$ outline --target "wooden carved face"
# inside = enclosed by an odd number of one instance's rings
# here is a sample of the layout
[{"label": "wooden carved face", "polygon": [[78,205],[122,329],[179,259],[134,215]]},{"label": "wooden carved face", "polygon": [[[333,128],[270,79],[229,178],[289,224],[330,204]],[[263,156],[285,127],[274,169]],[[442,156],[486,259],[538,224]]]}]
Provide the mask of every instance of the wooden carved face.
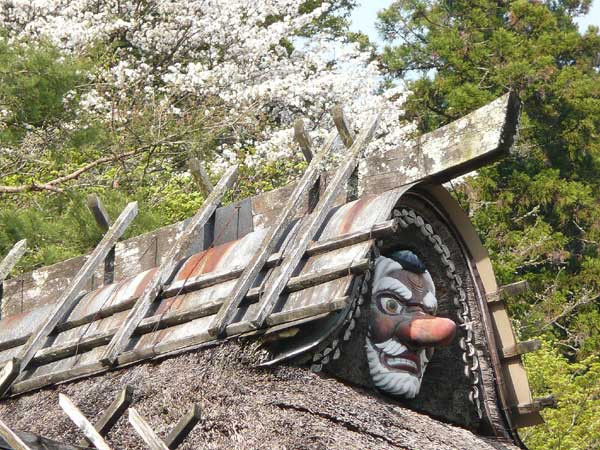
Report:
[{"label": "wooden carved face", "polygon": [[434,283],[429,273],[416,255],[409,251],[396,251],[388,257],[382,256],[378,257],[375,264],[369,322],[369,331],[366,341],[367,356],[370,375],[376,387],[389,394],[413,398],[419,393],[423,374],[436,346],[445,345],[451,342],[457,328],[452,320],[435,317],[437,306]]}]

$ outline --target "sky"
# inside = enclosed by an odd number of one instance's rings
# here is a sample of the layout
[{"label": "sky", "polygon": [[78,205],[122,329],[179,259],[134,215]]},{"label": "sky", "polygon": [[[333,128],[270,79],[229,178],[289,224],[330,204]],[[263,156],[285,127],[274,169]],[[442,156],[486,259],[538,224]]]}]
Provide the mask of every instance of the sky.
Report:
[{"label": "sky", "polygon": [[[353,11],[351,19],[352,22],[351,27],[351,31],[362,31],[377,42],[382,43],[375,29],[375,23],[377,16],[377,12],[391,4],[392,0],[361,0],[358,7]],[[581,31],[585,31],[589,25],[593,25],[600,26],[600,0],[594,0],[591,7],[589,14],[577,20]]]}]

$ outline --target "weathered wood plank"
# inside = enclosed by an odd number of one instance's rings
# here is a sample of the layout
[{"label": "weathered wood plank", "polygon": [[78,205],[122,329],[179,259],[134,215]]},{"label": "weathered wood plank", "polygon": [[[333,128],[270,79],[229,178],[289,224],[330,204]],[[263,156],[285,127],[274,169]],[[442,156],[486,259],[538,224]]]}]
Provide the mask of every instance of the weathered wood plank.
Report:
[{"label": "weathered wood plank", "polygon": [[378,193],[420,180],[429,181],[440,184],[489,164],[507,154],[513,144],[517,131],[521,104],[515,93],[505,95],[461,118],[449,124],[422,136],[382,155],[373,155],[361,163],[365,173],[360,180],[363,193]]},{"label": "weathered wood plank", "polygon": [[169,282],[177,269],[177,265],[184,255],[191,243],[197,231],[205,225],[213,214],[226,193],[237,180],[238,166],[230,166],[209,196],[202,207],[190,222],[182,237],[177,241],[152,279],[145,288],[143,293],[130,312],[122,326],[107,348],[102,360],[108,364],[114,364],[119,353],[124,349],[138,324],[146,315],[160,294],[165,284]]},{"label": "weathered wood plank", "polygon": [[27,240],[23,239],[15,244],[9,252],[5,257],[0,264],[0,283],[6,279],[10,272],[24,254],[27,248]]},{"label": "weathered wood plank", "polygon": [[491,304],[499,302],[505,297],[516,296],[528,291],[529,287],[527,280],[522,280],[517,282],[501,286],[498,290],[494,292],[487,295],[487,302]]},{"label": "weathered wood plank", "polygon": [[306,193],[312,188],[317,180],[322,169],[322,163],[333,147],[336,137],[334,133],[326,142],[322,148],[312,160],[291,195],[286,202],[276,220],[263,238],[260,248],[256,252],[238,279],[229,297],[215,317],[209,329],[210,334],[216,336],[223,335],[225,329],[234,316],[241,302],[252,287],[268,259],[274,251],[276,246],[286,231]]},{"label": "weathered wood plank", "polygon": [[281,269],[277,277],[269,280],[265,288],[263,299],[260,303],[255,317],[251,322],[257,327],[262,327],[265,321],[272,311],[279,297],[285,288],[289,279],[297,267],[318,230],[325,220],[335,200],[344,184],[355,170],[361,153],[372,138],[379,123],[379,114],[374,120],[370,121],[369,127],[362,131],[349,150],[345,160],[335,174],[329,185],[327,190],[311,214],[307,218],[298,235],[281,265]]},{"label": "weathered wood plank", "polygon": [[134,408],[129,408],[129,421],[138,434],[150,449],[151,450],[169,450],[169,448],[156,434],[149,425]]},{"label": "weathered wood plank", "polygon": [[306,160],[310,163],[313,158],[312,144],[312,140],[305,127],[304,121],[301,119],[295,120],[294,129],[294,138],[300,147]]},{"label": "weathered wood plank", "polygon": [[196,183],[205,197],[209,196],[213,189],[213,186],[208,175],[204,169],[200,161],[196,158],[191,158],[188,162],[188,168],[194,179]]},{"label": "weathered wood plank", "polygon": [[505,348],[500,350],[500,355],[502,359],[507,359],[511,358],[539,350],[541,347],[541,342],[538,340],[530,340],[526,341],[520,342],[514,346],[509,348]]},{"label": "weathered wood plank", "polygon": [[[44,323],[32,334],[18,356],[20,363],[19,373],[24,370],[40,348],[44,345],[47,338],[77,301],[84,285],[94,272],[98,264],[103,261],[110,249],[122,235],[137,214],[137,201],[128,204],[121,214],[89,257],[67,289],[60,297],[54,310]],[[4,394],[14,379],[9,378],[0,382],[0,395]]]},{"label": "weathered wood plank", "polygon": [[15,450],[34,450],[26,444],[17,433],[13,431],[0,419],[0,436]]},{"label": "weathered wood plank", "polygon": [[110,218],[100,198],[95,194],[89,194],[87,197],[87,206],[90,211],[94,217],[97,224],[102,230],[106,231],[110,228],[111,222]]},{"label": "weathered wood plank", "polygon": [[111,449],[101,435],[96,430],[94,427],[70,399],[70,398],[60,392],[59,397],[59,405],[67,415],[73,422],[84,434],[89,441],[99,450],[111,450]]},{"label": "weathered wood plank", "polygon": [[196,403],[191,409],[177,424],[169,434],[165,440],[165,443],[170,450],[174,450],[186,439],[189,434],[201,419],[201,407]]},{"label": "weathered wood plank", "polygon": [[[133,399],[133,387],[127,384],[117,395],[114,401],[109,406],[94,426],[95,430],[102,436],[105,436],[121,417],[131,404]],[[87,446],[94,443],[86,437],[79,442],[79,446]]]},{"label": "weathered wood plank", "polygon": [[539,398],[535,398],[532,403],[524,404],[517,405],[512,408],[514,413],[521,415],[525,415],[540,411],[545,408],[555,408],[557,404],[556,400],[553,394],[545,397]]}]

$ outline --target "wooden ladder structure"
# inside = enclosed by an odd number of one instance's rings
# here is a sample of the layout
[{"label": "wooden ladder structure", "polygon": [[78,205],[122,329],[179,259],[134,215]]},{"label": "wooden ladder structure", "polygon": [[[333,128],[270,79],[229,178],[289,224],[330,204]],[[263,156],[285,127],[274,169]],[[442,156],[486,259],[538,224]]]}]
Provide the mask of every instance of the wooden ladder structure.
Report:
[{"label": "wooden ladder structure", "polygon": [[[264,285],[259,288],[259,301],[256,315],[251,322],[255,329],[261,328],[265,323],[291,278],[333,205],[343,187],[357,167],[361,153],[371,140],[378,125],[379,116],[369,121],[369,124],[354,141],[354,134],[344,116],[342,109],[339,107],[333,110],[334,121],[341,139],[349,149],[343,156],[343,162],[328,185],[325,193],[311,213],[303,219],[300,227],[296,227],[295,235],[287,237],[290,250],[284,253],[278,272],[273,271]],[[209,333],[216,337],[224,337],[228,326],[234,318],[240,305],[256,282],[259,275],[294,217],[299,206],[306,193],[313,188],[319,177],[323,162],[331,150],[337,137],[334,132],[315,156],[310,148],[310,141],[302,125],[297,123],[295,128],[297,139],[305,155],[310,162],[308,167],[263,240],[260,247],[238,279],[232,292],[220,308],[209,328]]]}]

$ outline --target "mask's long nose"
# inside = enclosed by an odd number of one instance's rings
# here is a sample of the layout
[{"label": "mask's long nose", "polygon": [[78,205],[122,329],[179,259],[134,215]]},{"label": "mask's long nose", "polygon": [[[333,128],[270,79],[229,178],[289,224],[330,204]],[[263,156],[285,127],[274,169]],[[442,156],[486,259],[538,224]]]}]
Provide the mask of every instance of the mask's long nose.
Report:
[{"label": "mask's long nose", "polygon": [[396,329],[396,334],[399,340],[419,346],[425,346],[429,347],[447,345],[451,342],[454,337],[456,330],[456,324],[452,320],[424,314],[414,316],[408,320],[402,321]]}]

